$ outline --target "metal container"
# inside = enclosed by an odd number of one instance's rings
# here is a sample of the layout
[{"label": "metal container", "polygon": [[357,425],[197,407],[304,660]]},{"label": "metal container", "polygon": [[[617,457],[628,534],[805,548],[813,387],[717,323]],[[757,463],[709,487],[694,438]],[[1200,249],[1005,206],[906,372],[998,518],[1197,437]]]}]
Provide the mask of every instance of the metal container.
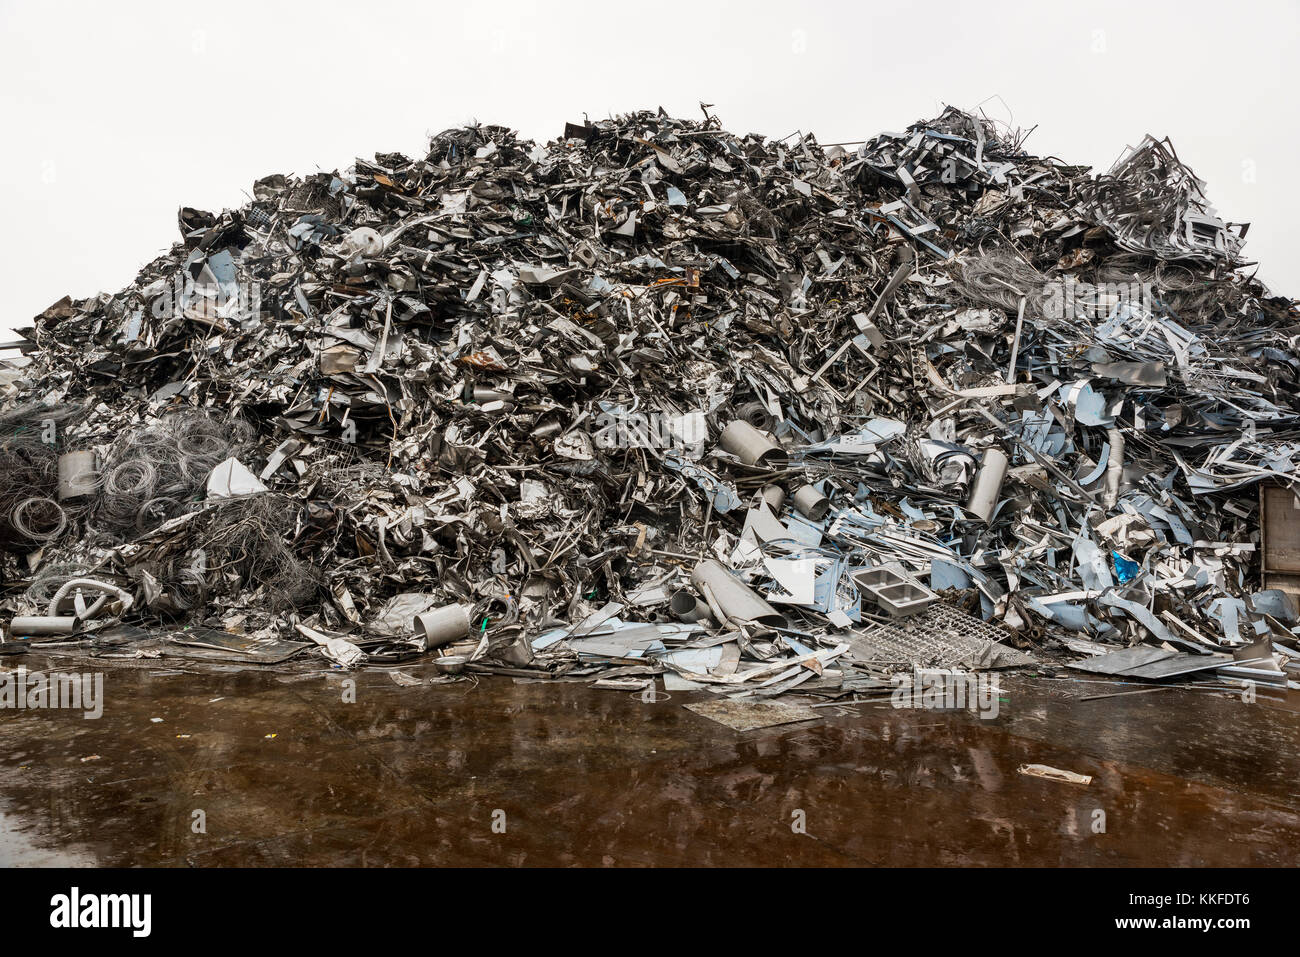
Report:
[{"label": "metal container", "polygon": [[901,582],[876,589],[874,593],[878,604],[896,618],[917,614],[930,606],[937,596],[920,586],[909,582]]},{"label": "metal container", "polygon": [[863,569],[853,573],[852,577],[863,596],[874,603],[894,617],[905,617],[921,613],[939,598],[935,593],[909,578],[899,570],[888,566]]},{"label": "metal container", "polygon": [[94,493],[100,482],[96,464],[96,452],[92,451],[77,451],[65,453],[58,458],[58,499],[63,500],[82,497]]},{"label": "metal container", "polygon": [[463,673],[469,660],[468,656],[460,655],[449,655],[435,659],[434,664],[435,668],[440,674],[447,675],[457,675]]},{"label": "metal container", "polygon": [[891,569],[885,567],[867,568],[857,572],[852,575],[853,580],[864,593],[869,593],[872,589],[884,587],[895,584],[906,582],[907,579]]}]

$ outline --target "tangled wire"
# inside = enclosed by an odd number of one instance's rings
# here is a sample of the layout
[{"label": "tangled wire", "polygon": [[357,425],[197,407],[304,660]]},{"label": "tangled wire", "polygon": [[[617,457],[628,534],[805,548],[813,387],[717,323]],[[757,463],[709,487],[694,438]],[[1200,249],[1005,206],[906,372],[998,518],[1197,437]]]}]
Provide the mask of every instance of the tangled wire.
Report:
[{"label": "tangled wire", "polygon": [[66,524],[66,516],[56,500],[58,478],[56,449],[41,440],[39,433],[20,428],[0,438],[0,543],[7,545],[28,544],[50,540],[58,535]]},{"label": "tangled wire", "polygon": [[201,412],[182,412],[129,432],[119,438],[108,456],[98,514],[103,524],[122,535],[143,534],[194,508],[202,496],[204,485],[212,469],[246,445],[254,435],[250,427],[240,421]]},{"label": "tangled wire", "polygon": [[1026,314],[1030,316],[1042,316],[1044,302],[1047,296],[1046,281],[1042,273],[1011,252],[995,251],[983,255],[964,258],[959,264],[955,281],[956,291],[965,299],[982,306],[997,308],[1013,316],[1018,312],[1022,296],[1027,297]]},{"label": "tangled wire", "polygon": [[298,505],[287,496],[269,493],[225,502],[206,509],[192,535],[193,548],[182,558],[173,563],[172,586],[192,594],[197,604],[205,602],[208,591],[216,591],[232,585],[237,589],[264,590],[265,604],[271,611],[300,610],[315,605],[322,578],[316,568],[299,558],[290,544],[297,524]]}]

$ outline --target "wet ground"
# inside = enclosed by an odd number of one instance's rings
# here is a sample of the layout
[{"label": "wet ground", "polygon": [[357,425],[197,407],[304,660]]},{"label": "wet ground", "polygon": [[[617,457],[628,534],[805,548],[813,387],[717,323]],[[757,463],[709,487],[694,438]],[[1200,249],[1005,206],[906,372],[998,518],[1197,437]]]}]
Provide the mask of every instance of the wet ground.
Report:
[{"label": "wet ground", "polygon": [[[103,716],[90,721],[77,712],[0,710],[0,865],[224,866],[233,865],[1296,865],[1300,860],[1300,693],[1250,703],[1204,692],[1172,690],[1090,701],[1080,698],[1134,687],[1006,676],[998,718],[989,722],[965,711],[898,710],[887,704],[818,709],[818,721],[740,733],[681,707],[715,697],[698,691],[647,704],[634,693],[593,690],[581,684],[490,679],[400,687],[388,673],[184,672],[105,667]],[[1016,769],[1034,762],[1094,776],[1087,787],[1027,776]],[[88,662],[26,656],[29,670],[90,671]],[[406,666],[403,674],[428,681],[432,669]],[[355,679],[355,702],[348,699],[346,676]]]}]

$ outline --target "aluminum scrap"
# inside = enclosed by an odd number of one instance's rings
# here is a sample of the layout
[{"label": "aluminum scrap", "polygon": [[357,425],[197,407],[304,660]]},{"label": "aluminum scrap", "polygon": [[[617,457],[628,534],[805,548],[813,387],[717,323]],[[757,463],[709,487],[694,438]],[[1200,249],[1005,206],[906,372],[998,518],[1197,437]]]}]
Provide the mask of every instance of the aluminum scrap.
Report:
[{"label": "aluminum scrap", "polygon": [[[1300,471],[1300,319],[1294,302],[1268,291],[1241,258],[1245,228],[1221,221],[1170,143],[1149,136],[1104,175],[1028,152],[1023,133],[951,107],[899,134],[881,133],[851,151],[802,134],[778,140],[728,133],[711,113],[696,121],[643,111],[575,125],[544,146],[493,124],[444,130],[421,158],[382,152],[341,172],[260,178],[239,210],[179,210],[180,240],[119,292],[55,303],[23,330],[23,356],[0,362],[0,625],[39,610],[62,583],[90,575],[136,596],[133,603],[106,603],[70,648],[197,627],[299,643],[342,667],[447,654],[446,681],[486,672],[631,682],[670,669],[680,682],[745,694],[836,693],[853,669],[923,655],[941,665],[987,650],[1018,664],[1078,647],[1173,641],[1219,655],[1262,638],[1296,648],[1296,622],[1258,589],[1258,483],[1296,487]],[[907,625],[854,586],[856,573],[888,564],[979,616],[937,605]]]}]

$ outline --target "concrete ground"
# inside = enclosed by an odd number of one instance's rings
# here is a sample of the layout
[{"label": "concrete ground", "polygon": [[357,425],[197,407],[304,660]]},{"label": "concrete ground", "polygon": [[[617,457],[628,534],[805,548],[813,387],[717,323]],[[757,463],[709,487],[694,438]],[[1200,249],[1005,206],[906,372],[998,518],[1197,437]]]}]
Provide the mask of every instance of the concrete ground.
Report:
[{"label": "concrete ground", "polygon": [[[647,703],[634,693],[595,690],[578,683],[520,682],[498,677],[435,684],[428,665],[399,669],[426,684],[403,686],[382,670],[348,676],[294,667],[254,672],[152,662],[147,669],[30,655],[0,660],[4,669],[105,671],[103,716],[90,721],[77,712],[0,710],[0,865],[324,866],[337,865],[1067,865],[1295,865],[1300,862],[1300,694],[1261,696],[1257,703],[1187,689],[1086,701],[1083,696],[1134,688],[1011,674],[1004,678],[1000,714],[990,722],[963,711],[896,710],[887,703],[819,710],[817,721],[739,733],[681,707],[715,697],[699,691]],[[1043,764],[1094,776],[1088,786],[1018,774],[1024,764]],[[345,701],[348,677],[355,679],[355,702]]]}]

